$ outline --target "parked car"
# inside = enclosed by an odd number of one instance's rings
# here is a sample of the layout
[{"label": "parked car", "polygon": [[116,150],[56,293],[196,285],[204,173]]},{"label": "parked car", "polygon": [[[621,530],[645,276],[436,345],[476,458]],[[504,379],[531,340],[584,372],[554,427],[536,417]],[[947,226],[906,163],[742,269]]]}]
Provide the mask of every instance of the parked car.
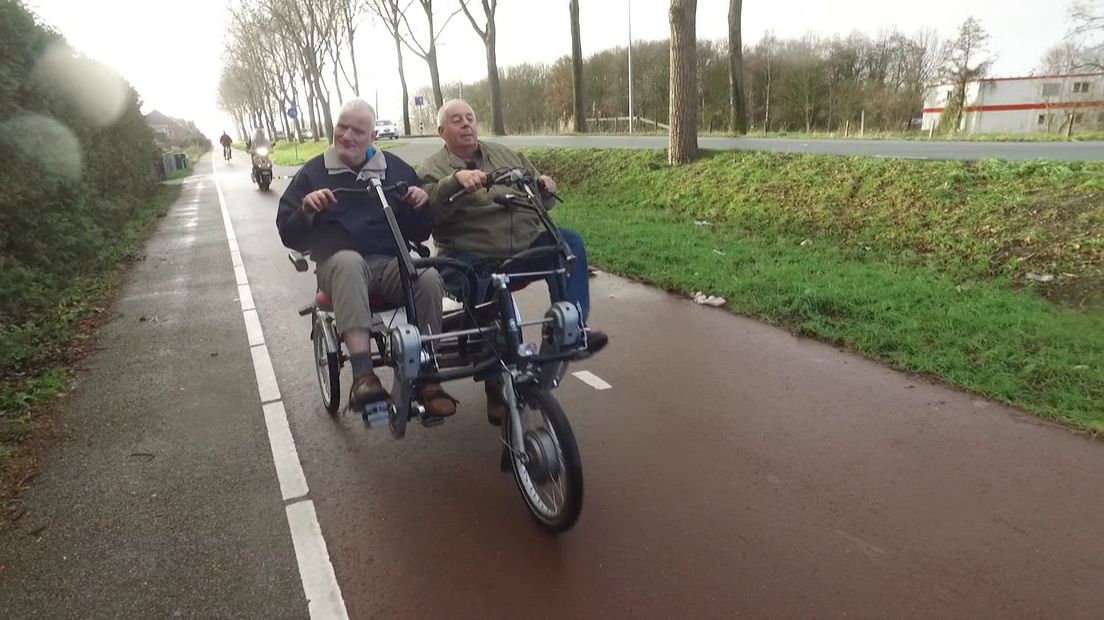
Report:
[{"label": "parked car", "polygon": [[377,139],[382,139],[386,138],[393,139],[397,139],[399,135],[397,126],[391,121],[387,120],[380,120],[376,122]]}]

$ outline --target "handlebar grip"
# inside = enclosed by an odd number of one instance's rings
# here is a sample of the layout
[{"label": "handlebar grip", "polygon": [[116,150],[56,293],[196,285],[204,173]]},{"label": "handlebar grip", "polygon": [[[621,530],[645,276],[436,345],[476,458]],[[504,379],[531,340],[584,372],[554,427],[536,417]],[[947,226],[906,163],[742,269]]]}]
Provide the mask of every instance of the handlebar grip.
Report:
[{"label": "handlebar grip", "polygon": [[447,204],[451,204],[452,202],[466,193],[466,189],[462,188],[450,196],[447,200]]}]

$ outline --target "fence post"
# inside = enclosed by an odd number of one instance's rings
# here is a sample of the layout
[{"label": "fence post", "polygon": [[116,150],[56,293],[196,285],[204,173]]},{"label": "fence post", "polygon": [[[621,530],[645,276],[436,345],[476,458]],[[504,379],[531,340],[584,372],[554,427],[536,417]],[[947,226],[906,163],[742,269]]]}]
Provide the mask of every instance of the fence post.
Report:
[{"label": "fence post", "polygon": [[865,110],[861,110],[861,116],[860,137],[865,137]]}]

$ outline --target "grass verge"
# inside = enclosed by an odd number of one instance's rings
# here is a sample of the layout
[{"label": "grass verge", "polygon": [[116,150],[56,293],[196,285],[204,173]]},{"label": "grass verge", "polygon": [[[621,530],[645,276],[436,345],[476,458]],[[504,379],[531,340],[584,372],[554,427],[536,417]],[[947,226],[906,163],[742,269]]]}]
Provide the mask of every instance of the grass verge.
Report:
[{"label": "grass verge", "polygon": [[110,250],[109,267],[102,272],[92,273],[67,284],[66,290],[58,295],[58,301],[51,314],[36,318],[33,325],[24,325],[16,332],[1,334],[4,346],[0,350],[16,349],[11,344],[17,341],[23,352],[30,348],[37,354],[19,357],[18,372],[6,368],[0,378],[0,526],[9,515],[14,500],[31,473],[36,449],[35,437],[41,437],[48,426],[48,416],[39,415],[55,398],[66,390],[70,374],[69,367],[84,354],[92,332],[118,283],[127,259],[146,237],[154,220],[163,215],[179,195],[182,187],[163,185],[137,217],[133,218]]},{"label": "grass verge", "polygon": [[[526,151],[538,168],[556,177],[569,199],[556,218],[583,233],[594,261],[608,269],[685,295],[698,289],[727,298],[729,309],[852,349],[902,369],[928,375],[1094,434],[1104,433],[1104,203],[1104,164],[926,162],[767,153],[712,152],[689,166],[667,167],[662,151]],[[1040,286],[1023,278],[1033,272],[1056,276],[1053,282]]]},{"label": "grass verge", "polygon": [[[272,157],[273,162],[277,165],[290,166],[302,164],[324,152],[332,143],[327,140],[298,143],[290,142],[278,142],[273,150]],[[378,149],[385,150],[395,147],[399,142],[395,141],[381,142],[377,141],[375,145]]]}]

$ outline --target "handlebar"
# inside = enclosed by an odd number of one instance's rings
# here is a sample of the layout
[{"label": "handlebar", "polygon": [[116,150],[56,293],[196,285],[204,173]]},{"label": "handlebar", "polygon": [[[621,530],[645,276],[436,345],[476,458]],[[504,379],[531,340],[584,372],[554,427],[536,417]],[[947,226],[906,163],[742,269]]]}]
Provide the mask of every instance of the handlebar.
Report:
[{"label": "handlebar", "polygon": [[[409,188],[411,184],[401,181],[391,185],[381,186],[382,191],[389,194],[404,194]],[[375,191],[370,185],[362,188],[358,187],[354,188],[336,188],[330,191],[336,194],[339,193],[372,193]]]},{"label": "handlebar", "polygon": [[[521,188],[527,185],[537,185],[542,191],[546,191],[542,182],[533,176],[529,171],[518,168],[500,168],[487,175],[486,180],[481,187],[486,189],[494,185],[504,185]],[[447,198],[446,204],[451,204],[458,198],[467,193],[466,189],[462,188]],[[548,192],[558,200],[561,200],[554,193]]]}]

